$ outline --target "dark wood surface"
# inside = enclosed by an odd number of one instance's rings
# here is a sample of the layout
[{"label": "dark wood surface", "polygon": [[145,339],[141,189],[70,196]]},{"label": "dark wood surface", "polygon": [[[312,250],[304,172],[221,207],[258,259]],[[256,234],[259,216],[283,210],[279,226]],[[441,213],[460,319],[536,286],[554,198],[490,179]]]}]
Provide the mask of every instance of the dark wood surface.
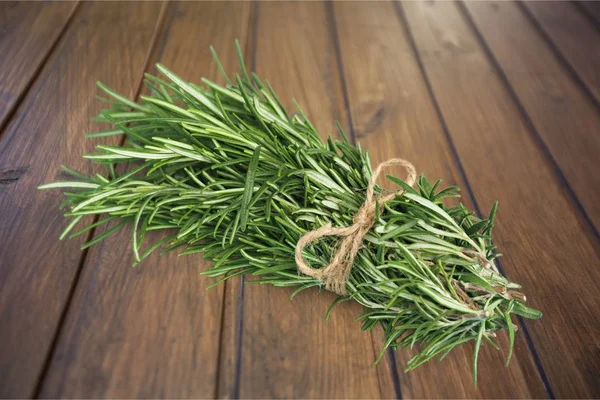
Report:
[{"label": "dark wood surface", "polygon": [[[333,294],[310,291],[299,294],[292,302],[289,298],[293,290],[260,285],[246,285],[243,289],[243,308],[235,308],[235,319],[241,324],[225,324],[224,329],[241,331],[241,351],[232,364],[239,365],[239,380],[232,390],[221,394],[227,397],[258,398],[312,398],[316,397],[335,398],[362,398],[381,397],[377,369],[362,360],[374,360],[377,355],[373,347],[370,334],[361,331],[355,319],[360,315],[361,310],[357,303],[345,302],[337,308],[328,322],[323,319],[327,309],[335,298]],[[334,120],[347,121],[339,70],[336,63],[335,45],[331,34],[326,5],[320,2],[300,3],[282,2],[278,3],[258,3],[253,11],[254,30],[252,34],[255,40],[248,48],[249,60],[259,75],[269,80],[288,109],[293,109],[292,97],[306,106],[305,113],[316,116],[313,122],[320,132],[335,132]],[[220,376],[227,380],[228,372],[222,371]],[[334,373],[338,379],[331,379]],[[361,376],[360,380],[351,377]]]},{"label": "dark wood surface", "polygon": [[28,89],[33,79],[40,71],[56,42],[64,31],[70,18],[77,7],[77,2],[35,3],[27,3],[14,1],[0,2],[0,68],[0,126],[3,126],[7,119]]},{"label": "dark wood surface", "polygon": [[[468,2],[468,13],[472,16],[477,33],[481,35],[483,43],[493,56],[493,63],[497,63],[500,75],[506,82],[508,90],[524,113],[527,124],[544,149],[563,174],[568,192],[573,191],[597,233],[600,222],[600,200],[595,189],[600,183],[595,153],[600,150],[600,135],[589,134],[600,131],[600,117],[598,105],[587,96],[580,86],[589,87],[584,83],[579,85],[556,55],[515,3],[491,2]],[[598,52],[598,40],[592,40],[585,35],[585,30],[579,30],[581,43],[588,42],[591,55],[586,58],[587,64],[594,64],[594,53]],[[579,65],[576,57],[570,57],[572,65]],[[570,52],[576,53],[572,46]],[[595,63],[596,71],[600,65]]]},{"label": "dark wood surface", "polygon": [[[345,63],[345,68],[353,122],[361,144],[370,149],[373,162],[377,163],[397,155],[410,158],[425,174],[442,178],[446,184],[456,184],[466,189],[465,181],[455,160],[452,148],[454,141],[446,137],[419,65],[420,54],[414,54],[412,38],[433,32],[424,28],[434,24],[433,16],[424,14],[431,6],[423,8],[421,3],[413,2],[405,4],[410,31],[403,27],[405,11],[390,4],[375,10],[367,3],[336,3],[336,12],[343,60],[352,60]],[[485,348],[488,364],[479,377],[479,391],[474,389],[469,375],[462,373],[470,368],[472,352],[470,347],[463,347],[438,364],[427,365],[402,377],[404,395],[410,397],[491,397],[544,396],[544,390],[539,381],[529,351],[522,351],[509,369],[505,369],[501,358],[494,354],[492,348]],[[498,370],[504,370],[513,384],[504,386],[496,384]],[[400,352],[396,354],[399,370],[403,369],[411,354],[407,352]],[[369,57],[351,57],[354,44],[364,48]],[[462,126],[463,135],[475,135],[478,130],[474,127]],[[452,9],[443,9],[444,17],[455,21],[457,16]],[[473,196],[467,192],[464,199],[469,206],[473,206]],[[426,43],[428,51],[439,46],[439,42]],[[455,98],[465,102],[464,113],[473,105],[459,97]],[[373,20],[365,20],[361,17],[370,11]],[[388,46],[388,37],[395,37],[394,46]],[[517,344],[522,350],[527,348],[523,341]],[[372,85],[379,80],[386,85]],[[358,30],[354,29],[357,25],[365,28]],[[489,202],[484,204],[486,209],[490,206]]]},{"label": "dark wood surface", "polygon": [[[484,44],[478,41],[466,19],[473,13],[477,24],[489,12],[500,14],[505,7],[515,6],[509,3],[467,3],[468,12],[451,3],[439,3],[434,6],[420,3],[407,3],[405,8],[418,9],[409,18],[418,48],[434,53],[423,59],[424,69],[461,162],[475,198],[484,213],[496,198],[503,206],[499,211],[499,220],[495,231],[497,243],[503,254],[502,267],[509,277],[522,284],[531,304],[545,311],[544,321],[527,322],[522,328],[531,334],[535,351],[551,382],[557,382],[556,395],[566,397],[570,395],[592,396],[593,392],[588,390],[594,382],[593,372],[596,356],[586,348],[594,340],[595,322],[591,323],[600,307],[600,298],[593,282],[600,274],[596,238],[589,234],[584,223],[578,219],[575,203],[556,176],[553,162],[537,141],[506,87],[486,57]],[[482,29],[500,29],[499,17],[490,17],[481,23]],[[551,265],[569,265],[565,268],[547,269]],[[570,374],[564,374],[566,363],[571,363]],[[570,130],[560,131],[563,136],[575,135]],[[576,332],[568,327],[578,325]],[[429,23],[419,23],[425,17]],[[514,20],[508,26],[520,24]],[[553,112],[549,108],[547,118]],[[424,28],[434,26],[436,30]]]},{"label": "dark wood surface", "polygon": [[[599,292],[600,153],[600,37],[598,3],[512,2],[451,3],[426,1],[401,3],[349,2],[259,2],[0,3],[0,389],[0,397],[128,398],[132,397],[311,398],[487,398],[600,397],[600,296]],[[214,44],[227,70],[237,70],[233,40],[240,38],[249,65],[272,84],[288,108],[295,96],[323,135],[333,134],[336,119],[369,151],[374,164],[394,156],[409,158],[422,173],[463,187],[463,201],[484,216],[495,199],[501,203],[495,232],[505,274],[523,285],[531,305],[545,312],[539,321],[519,321],[514,361],[505,369],[503,354],[485,346],[480,356],[479,388],[475,391],[470,380],[472,346],[459,347],[443,361],[430,363],[412,372],[402,373],[410,351],[389,352],[375,368],[371,365],[380,349],[381,331],[361,332],[355,320],[361,307],[348,301],[338,306],[327,323],[323,317],[334,295],[310,289],[290,301],[290,290],[232,280],[206,292],[211,280],[197,274],[207,266],[199,257],[153,256],[133,269],[127,229],[83,253],[78,249],[84,239],[57,241],[65,224],[57,207],[63,199],[56,193],[35,190],[39,184],[60,178],[60,164],[92,172],[91,165],[80,157],[98,141],[84,140],[83,133],[102,128],[89,120],[103,105],[94,99],[97,79],[132,97],[140,94],[143,71],[154,72],[158,60],[187,79],[218,78],[207,47]],[[501,333],[500,342],[506,349],[507,337]]]},{"label": "dark wood surface", "polygon": [[550,6],[544,1],[529,1],[524,3],[524,9],[528,11],[541,34],[557,54],[560,61],[567,64],[573,71],[576,77],[580,79],[579,84],[583,84],[596,103],[600,105],[600,51],[597,46],[600,41],[600,30],[595,29],[593,25],[586,22],[586,16],[566,2],[556,2]]},{"label": "dark wood surface", "polygon": [[[79,248],[81,240],[58,241],[58,236],[65,225],[57,208],[63,200],[55,193],[37,190],[38,185],[61,177],[60,166],[64,164],[81,171],[91,172],[91,165],[82,159],[81,154],[93,150],[93,142],[84,139],[84,133],[99,127],[90,120],[103,106],[93,98],[97,93],[95,80],[101,80],[129,95],[134,95],[141,78],[148,54],[152,47],[152,39],[161,5],[157,3],[113,3],[109,8],[99,3],[85,3],[79,7],[66,30],[44,65],[37,67],[40,71],[0,138],[0,170],[3,176],[0,187],[0,342],[2,346],[0,361],[0,395],[6,397],[25,397],[33,395],[40,380],[43,376],[63,322],[63,315],[70,315],[68,306],[72,288],[77,287],[79,270],[84,256]],[[68,6],[63,13],[71,13]]]},{"label": "dark wood surface", "polygon": [[593,0],[586,0],[573,3],[578,7],[579,7],[583,15],[587,17],[593,25],[595,25],[600,31],[600,2]]},{"label": "dark wood surface", "polygon": [[[197,274],[203,263],[194,257],[178,257],[175,252],[161,258],[157,252],[137,268],[130,268],[134,260],[129,249],[131,230],[123,230],[89,251],[71,305],[74,312],[68,314],[51,363],[40,393],[41,397],[95,398],[210,397],[215,395],[223,296],[223,286],[206,292],[209,281]],[[161,22],[153,54],[146,68],[148,72],[155,73],[154,63],[164,63],[187,79],[197,81],[203,76],[217,80],[219,73],[211,61],[209,46],[213,45],[223,53],[222,62],[231,70],[237,61],[233,48],[235,38],[245,39],[248,21],[248,6],[238,7],[231,3],[208,3],[202,4],[184,3],[170,3]],[[215,39],[215,29],[219,26],[219,35]]]}]

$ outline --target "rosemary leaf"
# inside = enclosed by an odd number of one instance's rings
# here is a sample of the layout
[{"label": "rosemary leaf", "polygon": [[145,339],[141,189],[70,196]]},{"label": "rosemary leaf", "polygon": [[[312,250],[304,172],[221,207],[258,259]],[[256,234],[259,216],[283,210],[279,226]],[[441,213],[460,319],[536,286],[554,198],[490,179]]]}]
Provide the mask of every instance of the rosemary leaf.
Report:
[{"label": "rosemary leaf", "polygon": [[[106,167],[106,175],[89,176],[64,168],[75,180],[43,184],[40,189],[64,189],[67,218],[72,218],[61,238],[87,219],[84,215],[104,215],[102,220],[77,229],[71,238],[107,222],[116,222],[107,230],[84,245],[83,249],[118,231],[125,224],[133,225],[132,246],[137,265],[155,249],[181,250],[181,254],[201,253],[215,264],[203,273],[220,281],[244,274],[259,276],[260,283],[297,288],[293,295],[310,287],[324,287],[323,282],[297,273],[294,257],[296,243],[303,234],[324,225],[349,226],[363,201],[372,172],[368,153],[350,143],[338,122],[342,140],[328,138],[325,142],[296,103],[298,114],[290,116],[269,84],[244,67],[240,46],[236,43],[242,74],[230,81],[212,48],[216,64],[228,83],[222,86],[203,78],[204,87],[186,81],[161,65],[156,66],[165,79],[146,74],[146,83],[152,94],[135,102],[99,83],[100,88],[110,97],[111,109],[103,110],[96,120],[114,125],[112,129],[87,135],[96,139],[123,133],[127,139],[124,146],[96,145],[96,152],[83,156]],[[477,217],[462,204],[449,208],[442,199],[458,196],[458,187],[440,188],[441,180],[432,184],[422,176],[414,189],[397,177],[387,176],[403,194],[377,207],[375,224],[367,235],[353,265],[346,287],[349,297],[336,300],[325,316],[342,300],[353,300],[365,307],[360,319],[367,330],[379,324],[385,335],[380,359],[387,348],[419,347],[420,351],[406,364],[409,371],[437,356],[445,357],[455,346],[474,341],[473,380],[476,385],[477,361],[483,340],[496,346],[490,339],[493,332],[507,327],[510,341],[508,363],[513,353],[515,328],[510,318],[513,313],[528,318],[541,318],[541,312],[524,306],[525,296],[514,290],[521,287],[500,275],[494,261],[498,256],[491,235],[498,203],[493,204],[489,219]],[[337,246],[337,238],[328,237],[304,249],[304,258],[316,267],[327,265]],[[165,231],[168,235],[147,245],[152,231]]]}]

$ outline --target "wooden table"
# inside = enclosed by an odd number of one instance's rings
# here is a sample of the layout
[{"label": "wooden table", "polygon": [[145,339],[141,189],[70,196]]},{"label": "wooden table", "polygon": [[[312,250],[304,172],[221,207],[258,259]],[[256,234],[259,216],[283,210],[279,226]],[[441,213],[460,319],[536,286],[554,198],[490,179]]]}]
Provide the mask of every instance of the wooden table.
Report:
[{"label": "wooden table", "polygon": [[[150,2],[94,3],[0,3],[0,397],[290,397],[313,398],[474,397],[600,397],[600,238],[600,3],[426,2],[397,3],[321,2],[289,3],[172,3]],[[472,345],[457,349],[441,363],[433,362],[407,374],[403,373],[410,351],[391,353],[375,367],[371,366],[380,348],[380,331],[361,332],[355,320],[361,308],[347,301],[337,308],[328,323],[322,318],[334,295],[309,289],[290,302],[288,290],[231,281],[205,292],[211,281],[198,275],[207,265],[198,257],[154,256],[134,269],[127,229],[85,252],[78,250],[83,240],[57,240],[66,223],[57,208],[63,199],[57,191],[37,191],[37,185],[61,178],[60,164],[91,173],[93,167],[80,156],[99,142],[84,139],[84,133],[100,128],[90,120],[103,106],[95,100],[97,79],[131,97],[141,93],[143,71],[154,72],[159,61],[189,80],[218,76],[207,47],[213,44],[229,71],[235,70],[234,38],[240,39],[252,68],[269,80],[284,100],[298,99],[323,135],[334,131],[333,121],[338,119],[371,154],[374,163],[396,156],[408,157],[423,173],[463,187],[463,201],[483,215],[497,198],[501,205],[495,232],[505,274],[523,285],[531,305],[544,311],[542,321],[519,321],[515,358],[506,369],[503,354],[485,346],[480,356],[479,390],[470,383]]]}]

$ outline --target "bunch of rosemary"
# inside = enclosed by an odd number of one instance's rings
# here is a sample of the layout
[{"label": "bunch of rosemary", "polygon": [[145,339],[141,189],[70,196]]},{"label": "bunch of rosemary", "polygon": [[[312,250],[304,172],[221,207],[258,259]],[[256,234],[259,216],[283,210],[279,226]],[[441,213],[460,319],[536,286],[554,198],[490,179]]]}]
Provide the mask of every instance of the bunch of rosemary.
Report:
[{"label": "bunch of rosemary", "polygon": [[[297,272],[293,253],[300,236],[329,222],[336,226],[348,226],[366,197],[364,193],[372,173],[368,154],[350,143],[338,123],[343,140],[328,139],[325,143],[298,106],[294,116],[289,116],[268,83],[246,71],[238,45],[241,75],[230,81],[213,50],[214,59],[227,82],[224,87],[203,78],[203,87],[185,81],[160,64],[157,68],[167,79],[146,75],[145,83],[152,92],[138,104],[98,84],[111,98],[112,109],[102,111],[96,120],[112,124],[114,129],[87,135],[92,138],[126,134],[125,146],[97,146],[98,152],[83,156],[108,167],[108,178],[100,174],[86,176],[65,168],[76,180],[42,185],[42,189],[59,188],[65,189],[67,216],[72,219],[60,238],[77,236],[105,224],[107,229],[82,247],[88,247],[128,224],[133,224],[132,247],[137,263],[161,246],[167,251],[181,248],[181,254],[201,253],[215,264],[203,274],[223,280],[246,273],[262,277],[260,282],[283,287],[297,287],[295,293],[324,283]],[[356,257],[346,287],[349,296],[334,302],[352,299],[364,306],[362,329],[370,329],[379,324],[385,333],[384,349],[418,345],[420,352],[407,363],[409,370],[468,341],[475,341],[473,375],[476,383],[478,351],[484,340],[497,348],[494,331],[507,327],[510,340],[507,364],[513,349],[515,326],[511,319],[511,313],[538,319],[542,314],[523,305],[525,297],[514,290],[521,287],[501,276],[494,263],[495,254],[491,239],[496,204],[487,219],[478,218],[461,204],[449,208],[441,200],[458,194],[456,186],[439,190],[440,180],[433,184],[421,176],[415,189],[393,176],[386,177],[404,192],[377,208],[375,222]],[[317,268],[327,264],[336,247],[336,238],[326,238],[308,247],[303,257]],[[161,230],[169,234],[145,249],[146,233]],[[89,215],[103,215],[99,220],[72,233],[83,217]]]}]

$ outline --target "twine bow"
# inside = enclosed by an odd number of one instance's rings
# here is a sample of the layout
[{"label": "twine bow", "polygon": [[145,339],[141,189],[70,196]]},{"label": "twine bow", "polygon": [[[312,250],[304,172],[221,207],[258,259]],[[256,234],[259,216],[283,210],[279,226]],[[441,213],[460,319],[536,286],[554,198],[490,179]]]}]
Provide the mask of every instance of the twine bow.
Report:
[{"label": "twine bow", "polygon": [[[372,176],[368,185],[365,202],[359,209],[353,219],[353,224],[347,227],[335,228],[329,223],[302,236],[297,243],[295,251],[295,260],[300,272],[304,274],[325,282],[326,289],[342,296],[347,294],[345,286],[350,273],[353,262],[365,236],[375,222],[376,203],[380,200],[385,203],[399,194],[403,194],[404,190],[394,192],[374,198],[374,189],[378,176],[384,168],[393,165],[401,165],[407,170],[408,174],[406,181],[408,185],[412,186],[416,179],[416,171],[414,166],[404,159],[394,158],[379,164]],[[343,237],[338,249],[328,265],[322,268],[314,269],[307,265],[302,255],[303,249],[309,244],[324,236],[338,236]]]}]

